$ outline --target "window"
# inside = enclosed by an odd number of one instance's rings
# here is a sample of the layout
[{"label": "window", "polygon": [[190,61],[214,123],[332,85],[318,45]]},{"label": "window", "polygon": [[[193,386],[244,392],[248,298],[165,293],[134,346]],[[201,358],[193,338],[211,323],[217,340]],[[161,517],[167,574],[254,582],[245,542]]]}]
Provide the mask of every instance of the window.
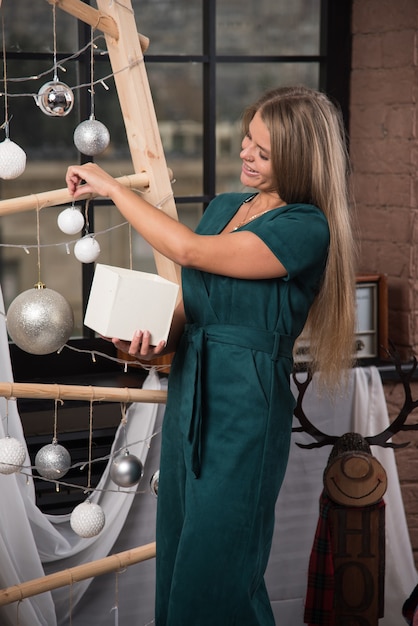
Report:
[{"label": "window", "polygon": [[[266,0],[243,3],[236,0],[132,0],[138,32],[150,37],[150,45],[144,56],[168,166],[174,171],[174,188],[180,220],[193,228],[210,200],[216,193],[239,189],[240,114],[245,106],[267,88],[283,84],[300,83],[322,88],[339,100],[347,120],[349,65],[350,0],[343,0],[337,4],[324,0]],[[78,124],[90,116],[92,100],[89,87],[92,80],[104,79],[94,85],[94,114],[109,129],[111,137],[109,148],[94,159],[114,175],[133,173],[122,117],[104,42],[99,31],[94,32],[95,49],[93,64],[90,55],[90,28],[58,8],[42,1],[16,0],[1,6],[5,28],[6,69],[10,138],[25,150],[27,157],[26,171],[16,180],[0,180],[0,195],[2,199],[62,188],[67,164],[91,158],[79,154],[73,143],[73,133]],[[14,297],[40,279],[49,287],[62,293],[72,305],[75,317],[74,341],[95,341],[92,333],[83,326],[83,314],[95,265],[80,263],[73,255],[74,236],[66,236],[57,229],[56,218],[64,206],[2,216],[0,226],[2,264],[0,271],[6,308]],[[96,233],[101,249],[99,262],[128,267],[131,256],[135,270],[154,271],[152,249],[135,234],[131,234],[116,210],[107,201],[96,201],[89,206],[88,230]],[[73,88],[75,105],[66,117],[49,117],[36,106],[36,95],[42,84],[52,79],[54,44],[58,79]],[[56,360],[43,357],[43,367]],[[64,352],[59,359],[63,363],[67,357]]]}]

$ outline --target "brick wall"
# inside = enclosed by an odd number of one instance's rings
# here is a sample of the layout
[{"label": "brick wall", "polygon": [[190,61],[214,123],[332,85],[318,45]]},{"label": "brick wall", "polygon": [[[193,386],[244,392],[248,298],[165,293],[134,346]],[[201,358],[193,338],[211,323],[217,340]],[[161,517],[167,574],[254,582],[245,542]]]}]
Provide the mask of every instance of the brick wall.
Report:
[{"label": "brick wall", "polygon": [[[408,361],[414,353],[418,355],[418,178],[417,104],[418,96],[418,3],[414,0],[353,0],[352,31],[353,36],[350,114],[350,150],[353,167],[353,180],[358,238],[361,244],[358,273],[385,273],[388,277],[389,303],[389,337],[396,345],[404,361]],[[418,567],[418,433],[408,432],[396,436],[395,441],[411,441],[409,447],[396,451],[396,456],[410,535],[416,562]],[[403,402],[403,391],[399,383],[385,383],[385,393],[391,418],[397,414]],[[414,398],[418,398],[418,383],[413,383]],[[418,421],[417,410],[408,422]]]}]

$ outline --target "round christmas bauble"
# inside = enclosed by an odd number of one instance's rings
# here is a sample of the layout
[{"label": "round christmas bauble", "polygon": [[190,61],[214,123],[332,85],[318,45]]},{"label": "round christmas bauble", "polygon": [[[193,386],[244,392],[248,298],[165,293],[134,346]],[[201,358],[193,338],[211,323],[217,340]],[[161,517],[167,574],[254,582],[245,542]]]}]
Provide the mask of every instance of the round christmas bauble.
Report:
[{"label": "round christmas bauble", "polygon": [[11,338],[19,348],[31,354],[43,355],[52,353],[63,347],[73,332],[74,320],[72,308],[64,297],[56,291],[47,288],[40,282],[35,288],[24,291],[13,300],[8,309],[6,319],[6,326]]},{"label": "round christmas bauble", "polygon": [[98,505],[87,500],[74,508],[70,518],[70,525],[73,531],[78,535],[84,538],[88,538],[96,536],[101,532],[105,524],[105,516],[102,508]]},{"label": "round christmas bauble", "polygon": [[89,156],[93,156],[101,154],[108,146],[110,141],[110,135],[108,129],[103,123],[92,118],[84,121],[77,126],[74,132],[73,138],[76,148],[82,153]]},{"label": "round christmas bauble", "polygon": [[26,455],[26,450],[22,443],[18,440],[9,436],[0,439],[0,474],[10,474],[19,472],[23,465]]},{"label": "round christmas bauble", "polygon": [[131,454],[127,450],[113,459],[110,469],[110,477],[118,486],[127,488],[132,486],[139,482],[143,474],[143,466],[139,458]]},{"label": "round christmas bauble", "polygon": [[69,235],[73,235],[81,231],[83,227],[85,222],[84,217],[80,210],[74,207],[68,207],[59,213],[57,220],[58,226],[62,232]]},{"label": "round christmas bauble", "polygon": [[86,263],[90,263],[95,261],[98,257],[100,253],[100,245],[94,237],[90,235],[86,235],[86,236],[77,241],[74,247],[74,254],[77,259],[81,262]]},{"label": "round christmas bauble", "polygon": [[35,459],[35,467],[39,474],[45,478],[53,480],[57,480],[64,476],[67,473],[71,466],[71,456],[67,449],[61,445],[55,442],[42,447],[37,453]]},{"label": "round christmas bauble", "polygon": [[159,470],[158,469],[153,475],[151,478],[150,485],[151,491],[157,498],[158,494],[159,474]]},{"label": "round christmas bauble", "polygon": [[69,86],[62,82],[54,80],[46,83],[39,90],[36,101],[42,112],[49,116],[56,117],[63,117],[69,114],[73,107],[74,101],[74,96]]},{"label": "round christmas bauble", "polygon": [[8,180],[16,178],[24,172],[26,165],[26,154],[22,148],[8,138],[0,143],[0,178]]}]

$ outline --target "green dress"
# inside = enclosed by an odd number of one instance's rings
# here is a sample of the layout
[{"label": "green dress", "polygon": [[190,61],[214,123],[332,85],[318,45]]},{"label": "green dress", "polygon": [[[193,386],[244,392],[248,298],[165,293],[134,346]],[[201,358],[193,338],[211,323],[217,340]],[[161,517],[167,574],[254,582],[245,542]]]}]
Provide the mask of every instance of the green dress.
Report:
[{"label": "green dress", "polygon": [[[272,210],[240,228],[254,232],[271,249],[287,270],[286,278],[255,280],[238,279],[184,268],[182,272],[183,294],[187,324],[172,364],[168,386],[168,398],[163,427],[157,515],[157,559],[156,626],[274,626],[274,620],[264,582],[274,526],[274,508],[287,465],[294,401],[290,388],[293,343],[303,328],[311,304],[318,290],[326,263],[330,231],[324,214],[313,205],[293,204]],[[220,233],[250,194],[231,193],[218,196],[211,202],[196,230],[202,236]]]}]

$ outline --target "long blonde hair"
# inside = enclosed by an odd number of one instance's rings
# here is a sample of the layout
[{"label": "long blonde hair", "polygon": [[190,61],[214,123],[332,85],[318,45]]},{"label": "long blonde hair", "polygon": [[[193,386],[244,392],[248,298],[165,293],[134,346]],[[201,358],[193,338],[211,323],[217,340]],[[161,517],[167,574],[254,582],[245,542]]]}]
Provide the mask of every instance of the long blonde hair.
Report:
[{"label": "long blonde hair", "polygon": [[310,369],[319,372],[321,381],[327,386],[334,386],[353,364],[355,321],[355,274],[354,270],[355,250],[349,207],[349,161],[342,118],[338,109],[325,94],[305,87],[282,87],[268,92],[243,113],[243,130],[247,133],[249,124],[257,111],[270,131],[272,166],[278,194],[287,203],[308,203],[319,207],[327,218],[330,231],[330,244],[326,268],[320,290],[311,308],[303,334],[309,337]]}]

